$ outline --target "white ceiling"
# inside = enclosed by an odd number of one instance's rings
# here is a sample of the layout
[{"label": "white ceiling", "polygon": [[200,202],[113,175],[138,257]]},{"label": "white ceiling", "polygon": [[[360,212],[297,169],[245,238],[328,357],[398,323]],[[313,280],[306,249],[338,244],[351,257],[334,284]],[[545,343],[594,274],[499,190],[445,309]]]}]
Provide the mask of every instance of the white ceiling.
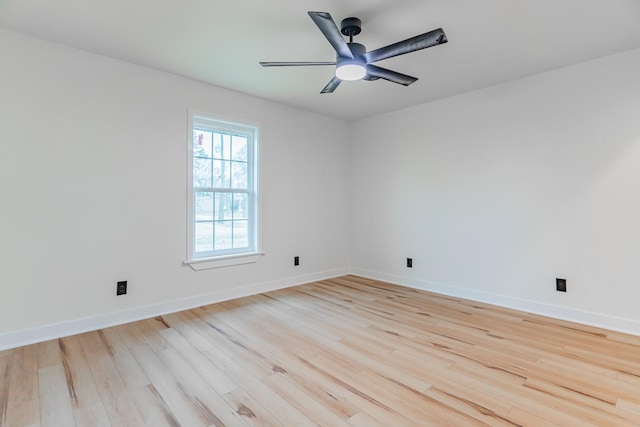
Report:
[{"label": "white ceiling", "polygon": [[[0,0],[0,26],[85,50],[165,71],[339,118],[353,120],[426,102],[619,52],[640,47],[640,0],[288,0]],[[333,94],[318,94],[333,75],[333,67],[261,68],[257,61],[334,61],[335,52],[307,14],[309,10],[330,12],[339,27],[342,18],[353,16],[362,19],[362,33],[354,39],[371,50],[441,27],[445,30],[450,43],[382,61],[376,64],[420,79],[407,88],[383,80],[343,82]]]}]

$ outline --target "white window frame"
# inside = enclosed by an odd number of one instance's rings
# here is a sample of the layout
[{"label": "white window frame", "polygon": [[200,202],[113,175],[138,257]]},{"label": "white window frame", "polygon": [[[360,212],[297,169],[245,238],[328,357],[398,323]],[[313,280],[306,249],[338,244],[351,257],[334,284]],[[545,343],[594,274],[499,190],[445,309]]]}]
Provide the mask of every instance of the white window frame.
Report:
[{"label": "white window frame", "polygon": [[[259,129],[257,125],[204,112],[189,109],[188,120],[188,139],[187,144],[188,150],[187,181],[187,259],[185,263],[195,270],[223,267],[257,262],[262,255],[260,248],[260,209],[258,185],[259,181],[258,152]],[[248,249],[217,251],[201,256],[197,256],[194,245],[195,229],[195,211],[194,207],[195,193],[198,189],[193,187],[193,151],[194,129],[196,127],[213,131],[236,133],[246,135],[248,139],[248,153],[247,151],[249,190],[249,241],[253,243],[249,245]]]}]

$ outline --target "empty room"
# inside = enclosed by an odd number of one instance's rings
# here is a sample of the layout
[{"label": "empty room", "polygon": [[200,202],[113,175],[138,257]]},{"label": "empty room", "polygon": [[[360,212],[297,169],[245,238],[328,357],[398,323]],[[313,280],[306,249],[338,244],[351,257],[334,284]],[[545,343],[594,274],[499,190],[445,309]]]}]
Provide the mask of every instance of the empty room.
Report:
[{"label": "empty room", "polygon": [[228,1],[212,0],[154,1],[0,0],[0,427],[95,426],[347,426],[640,426],[640,3],[636,0],[472,0]]}]

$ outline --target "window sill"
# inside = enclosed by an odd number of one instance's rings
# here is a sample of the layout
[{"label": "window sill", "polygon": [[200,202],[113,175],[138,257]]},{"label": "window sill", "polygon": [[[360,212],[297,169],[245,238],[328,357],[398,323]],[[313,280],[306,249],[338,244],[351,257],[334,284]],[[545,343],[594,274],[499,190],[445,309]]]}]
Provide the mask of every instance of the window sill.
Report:
[{"label": "window sill", "polygon": [[187,265],[191,268],[196,271],[239,265],[245,264],[256,263],[261,257],[265,255],[264,253],[251,253],[249,254],[244,254],[224,256],[222,257],[198,259],[189,261],[184,261],[182,265]]}]

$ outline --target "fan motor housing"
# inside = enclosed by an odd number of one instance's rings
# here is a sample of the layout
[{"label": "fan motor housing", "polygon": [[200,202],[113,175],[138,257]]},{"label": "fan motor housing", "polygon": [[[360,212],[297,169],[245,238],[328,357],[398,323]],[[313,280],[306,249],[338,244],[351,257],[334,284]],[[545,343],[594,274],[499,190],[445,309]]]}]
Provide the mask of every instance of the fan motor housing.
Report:
[{"label": "fan motor housing", "polygon": [[351,43],[347,43],[348,46],[354,56],[355,57],[359,57],[365,54],[366,52],[366,47],[362,44],[353,42]]},{"label": "fan motor housing", "polygon": [[[352,42],[347,44],[349,48],[352,53],[355,60],[364,64],[366,64],[366,60],[364,56],[366,52],[366,48],[363,44]],[[350,58],[342,57],[338,54],[336,57],[336,62],[339,63],[346,60],[351,61],[353,60]]]}]

